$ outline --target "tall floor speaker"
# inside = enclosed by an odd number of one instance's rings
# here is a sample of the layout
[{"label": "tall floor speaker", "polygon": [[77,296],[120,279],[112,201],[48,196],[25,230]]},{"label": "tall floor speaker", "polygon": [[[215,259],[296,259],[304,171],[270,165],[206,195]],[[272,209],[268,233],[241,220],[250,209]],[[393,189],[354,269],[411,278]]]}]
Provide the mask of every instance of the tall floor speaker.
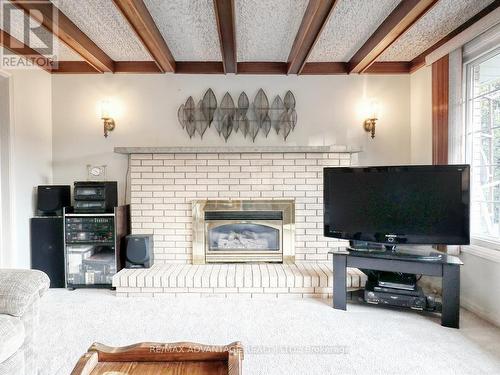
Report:
[{"label": "tall floor speaker", "polygon": [[31,268],[45,272],[49,277],[51,281],[50,288],[65,288],[65,282],[64,246],[63,221],[63,217],[37,217],[31,219],[30,231],[31,235]]}]

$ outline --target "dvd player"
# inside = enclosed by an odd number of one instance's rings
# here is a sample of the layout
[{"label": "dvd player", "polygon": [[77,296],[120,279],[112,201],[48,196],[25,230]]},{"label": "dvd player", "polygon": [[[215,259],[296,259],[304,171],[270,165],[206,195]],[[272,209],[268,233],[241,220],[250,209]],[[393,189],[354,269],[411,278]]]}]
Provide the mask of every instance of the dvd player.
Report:
[{"label": "dvd player", "polygon": [[417,281],[416,275],[412,274],[388,272],[381,271],[377,273],[377,285],[381,287],[397,289],[410,290],[415,290]]},{"label": "dvd player", "polygon": [[376,287],[380,288],[372,282],[368,281],[365,286],[364,297],[365,302],[372,304],[377,304],[390,306],[403,307],[419,310],[423,310],[427,308],[427,299],[421,288],[417,286],[414,291],[386,288],[384,291],[375,289]]}]

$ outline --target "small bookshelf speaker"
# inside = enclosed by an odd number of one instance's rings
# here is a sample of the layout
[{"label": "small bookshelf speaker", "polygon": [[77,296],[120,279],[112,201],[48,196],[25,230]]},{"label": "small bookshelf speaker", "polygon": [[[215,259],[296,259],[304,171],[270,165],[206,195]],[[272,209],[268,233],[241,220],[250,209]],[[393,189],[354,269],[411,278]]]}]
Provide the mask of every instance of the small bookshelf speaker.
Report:
[{"label": "small bookshelf speaker", "polygon": [[152,236],[148,235],[128,235],[125,239],[124,251],[125,263],[125,268],[150,268],[153,264],[153,240]]}]

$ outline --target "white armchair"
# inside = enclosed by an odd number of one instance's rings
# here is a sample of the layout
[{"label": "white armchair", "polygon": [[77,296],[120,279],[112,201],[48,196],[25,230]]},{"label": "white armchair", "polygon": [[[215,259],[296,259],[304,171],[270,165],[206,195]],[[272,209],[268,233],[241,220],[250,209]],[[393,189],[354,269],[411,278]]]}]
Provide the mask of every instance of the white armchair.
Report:
[{"label": "white armchair", "polygon": [[47,275],[40,271],[30,270],[0,269],[0,375],[37,375],[37,363],[35,345],[35,338],[38,327],[40,298],[49,287],[50,281]]}]

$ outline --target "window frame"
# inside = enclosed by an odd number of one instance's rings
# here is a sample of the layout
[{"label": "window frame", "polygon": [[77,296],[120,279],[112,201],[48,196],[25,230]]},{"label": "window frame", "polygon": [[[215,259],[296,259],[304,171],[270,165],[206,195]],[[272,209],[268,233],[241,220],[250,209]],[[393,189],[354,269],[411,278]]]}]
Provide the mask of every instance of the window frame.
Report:
[{"label": "window frame", "polygon": [[[464,108],[464,121],[463,152],[462,156],[465,162],[469,163],[471,166],[471,176],[473,167],[472,162],[468,157],[468,151],[471,147],[470,145],[474,132],[469,132],[470,126],[472,122],[472,107],[474,100],[480,97],[484,94],[474,98],[473,93],[473,71],[475,67],[488,60],[500,54],[500,46],[496,47],[480,55],[463,62],[464,71],[463,83],[463,89],[465,93]],[[471,230],[470,239],[470,244],[498,251],[500,251],[500,235],[496,237],[484,235],[474,235]],[[472,183],[471,185],[471,192],[472,190]],[[473,204],[471,199],[471,206]]]}]

